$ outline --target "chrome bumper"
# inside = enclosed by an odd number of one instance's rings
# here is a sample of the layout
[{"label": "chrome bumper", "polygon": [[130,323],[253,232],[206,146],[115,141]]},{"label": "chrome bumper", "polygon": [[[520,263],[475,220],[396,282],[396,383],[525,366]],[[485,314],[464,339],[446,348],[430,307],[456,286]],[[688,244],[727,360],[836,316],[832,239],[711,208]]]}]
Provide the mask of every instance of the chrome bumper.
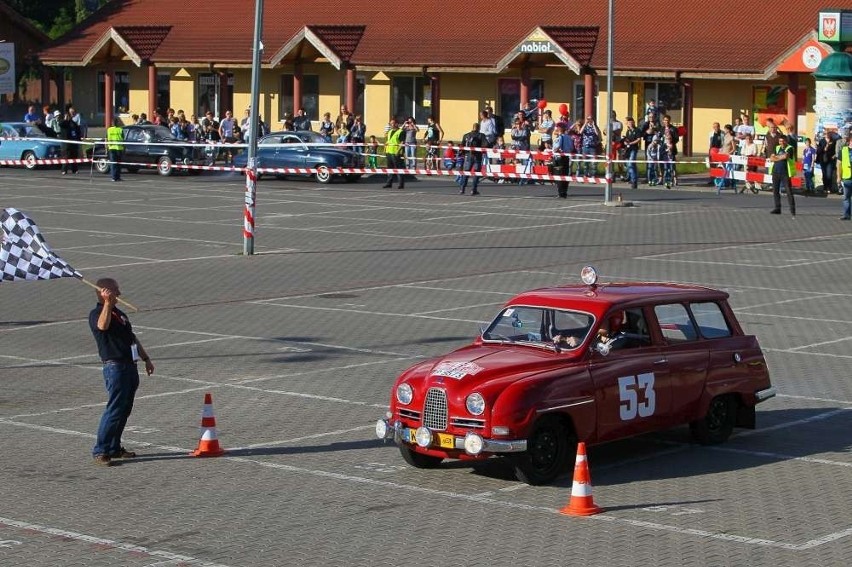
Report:
[{"label": "chrome bumper", "polygon": [[769,388],[755,392],[755,397],[757,402],[761,402],[776,396],[776,391],[775,387],[769,387]]},{"label": "chrome bumper", "polygon": [[[481,436],[482,442],[482,449],[479,453],[502,453],[523,452],[527,450],[527,439],[507,440],[487,439]],[[391,439],[399,445],[414,444],[404,439],[404,432],[405,428],[400,421],[391,422],[387,419],[380,419],[376,425],[376,432],[379,439],[387,440]],[[465,437],[453,436],[453,449],[466,451],[465,442]],[[429,448],[442,448],[447,449],[449,448],[436,445],[433,441]],[[470,432],[469,435],[480,435],[475,432]]]}]

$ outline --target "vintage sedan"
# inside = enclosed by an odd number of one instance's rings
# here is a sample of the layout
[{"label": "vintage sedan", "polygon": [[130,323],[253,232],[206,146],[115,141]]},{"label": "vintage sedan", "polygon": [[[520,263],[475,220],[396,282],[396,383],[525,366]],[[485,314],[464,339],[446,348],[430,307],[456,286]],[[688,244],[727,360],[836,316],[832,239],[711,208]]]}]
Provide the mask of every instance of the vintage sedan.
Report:
[{"label": "vintage sedan", "polygon": [[697,442],[710,445],[725,441],[736,427],[755,428],[755,405],[775,395],[762,351],[755,337],[744,333],[728,303],[728,293],[700,286],[665,283],[598,283],[594,268],[583,268],[584,284],[530,290],[513,298],[473,343],[440,357],[417,364],[401,374],[393,386],[389,413],[375,425],[378,438],[395,440],[406,463],[419,468],[432,468],[448,458],[476,460],[503,454],[510,457],[518,479],[530,484],[549,483],[569,468],[578,440],[592,445],[688,423]]},{"label": "vintage sedan", "polygon": [[31,170],[39,166],[36,160],[49,159],[61,158],[61,148],[59,139],[47,137],[42,130],[30,124],[23,122],[0,123],[0,160],[22,160],[24,167]]},{"label": "vintage sedan", "polygon": [[[203,156],[203,146],[175,139],[168,128],[152,124],[123,126],[124,147],[122,167],[133,174],[148,165],[155,165],[159,175],[169,176],[177,169],[183,169],[191,174],[198,174],[201,170],[175,167],[177,165],[202,165],[204,161]],[[93,155],[95,169],[101,173],[109,173],[109,162],[105,143],[99,143],[95,146]]]},{"label": "vintage sedan", "polygon": [[[335,175],[343,177],[347,182],[355,182],[361,177],[361,173],[332,174],[330,168],[362,168],[364,163],[362,155],[343,146],[334,146],[325,142],[322,136],[312,131],[284,131],[267,134],[258,141],[257,156],[257,167],[264,169],[302,169],[303,173],[295,173],[271,171],[262,173],[272,173],[279,177],[291,175],[311,175],[320,183],[329,183]],[[248,157],[244,154],[234,157],[234,165],[238,167],[246,167]]]}]

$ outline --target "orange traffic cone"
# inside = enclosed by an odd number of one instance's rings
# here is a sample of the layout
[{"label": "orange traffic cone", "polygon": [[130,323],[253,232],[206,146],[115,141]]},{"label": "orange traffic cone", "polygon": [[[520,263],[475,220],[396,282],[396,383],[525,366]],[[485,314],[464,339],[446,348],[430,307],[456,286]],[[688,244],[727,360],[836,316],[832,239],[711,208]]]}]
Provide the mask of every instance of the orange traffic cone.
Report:
[{"label": "orange traffic cone", "polygon": [[585,446],[584,442],[578,442],[577,451],[572,489],[569,503],[559,511],[564,515],[585,516],[601,513],[604,510],[593,503],[592,488],[588,466]]},{"label": "orange traffic cone", "polygon": [[226,452],[220,446],[217,438],[215,417],[213,412],[212,401],[212,396],[209,392],[205,394],[201,426],[202,432],[197,449],[189,454],[196,457],[215,457],[223,455]]}]

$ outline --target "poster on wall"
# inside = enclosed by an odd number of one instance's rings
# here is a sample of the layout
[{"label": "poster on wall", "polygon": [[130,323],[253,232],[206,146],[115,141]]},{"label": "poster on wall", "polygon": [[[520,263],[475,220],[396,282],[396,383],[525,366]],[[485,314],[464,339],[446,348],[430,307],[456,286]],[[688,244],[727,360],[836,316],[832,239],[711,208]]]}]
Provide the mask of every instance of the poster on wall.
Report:
[{"label": "poster on wall", "polygon": [[816,81],[816,98],[814,107],[817,117],[817,124],[816,133],[818,137],[825,130],[843,132],[852,125],[852,82],[836,81]]},{"label": "poster on wall", "polygon": [[[776,86],[757,86],[753,88],[753,97],[752,120],[757,135],[765,135],[768,131],[768,120],[772,120],[778,125],[783,127],[787,122],[787,86],[774,85]],[[799,88],[796,98],[796,115],[806,115],[807,88]]]},{"label": "poster on wall", "polygon": [[0,94],[14,94],[16,90],[15,71],[15,44],[10,42],[0,42]]}]

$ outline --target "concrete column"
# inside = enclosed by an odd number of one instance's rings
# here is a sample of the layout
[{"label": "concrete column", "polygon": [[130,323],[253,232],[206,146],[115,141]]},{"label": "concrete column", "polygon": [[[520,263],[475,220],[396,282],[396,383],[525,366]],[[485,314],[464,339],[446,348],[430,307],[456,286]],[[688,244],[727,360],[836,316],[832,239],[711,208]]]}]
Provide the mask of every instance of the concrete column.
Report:
[{"label": "concrete column", "polygon": [[440,86],[441,78],[439,74],[435,74],[430,76],[431,100],[431,114],[436,122],[440,123]]},{"label": "concrete column", "polygon": [[684,93],[683,112],[683,125],[685,129],[685,134],[681,143],[681,147],[684,157],[692,157],[693,125],[694,95],[692,82],[687,82],[683,84]]},{"label": "concrete column", "polygon": [[521,68],[520,91],[520,102],[521,108],[525,108],[530,99],[529,95],[530,91],[530,71],[529,67],[525,66]]},{"label": "concrete column", "polygon": [[107,69],[104,73],[104,98],[105,102],[104,117],[105,128],[112,126],[114,114],[113,100],[114,98],[114,75],[112,69]]},{"label": "concrete column", "polygon": [[349,112],[354,114],[354,111],[356,99],[356,71],[354,66],[347,64],[345,72],[345,105]]},{"label": "concrete column", "polygon": [[[595,84],[594,80],[595,76],[588,68],[584,74],[584,114],[583,119],[587,116],[593,116],[597,122],[594,111]],[[606,117],[608,122],[609,117]]]},{"label": "concrete column", "polygon": [[303,70],[301,62],[297,61],[294,65],[293,84],[293,111],[295,116],[299,109],[303,108],[302,95],[302,88]]},{"label": "concrete column", "polygon": [[157,100],[157,69],[155,64],[148,62],[148,109],[147,116],[152,117],[156,108]]},{"label": "concrete column", "polygon": [[797,121],[798,117],[796,109],[797,107],[797,98],[799,86],[799,78],[797,73],[791,72],[788,76],[787,105],[787,121],[794,129],[797,134],[799,133]]}]

